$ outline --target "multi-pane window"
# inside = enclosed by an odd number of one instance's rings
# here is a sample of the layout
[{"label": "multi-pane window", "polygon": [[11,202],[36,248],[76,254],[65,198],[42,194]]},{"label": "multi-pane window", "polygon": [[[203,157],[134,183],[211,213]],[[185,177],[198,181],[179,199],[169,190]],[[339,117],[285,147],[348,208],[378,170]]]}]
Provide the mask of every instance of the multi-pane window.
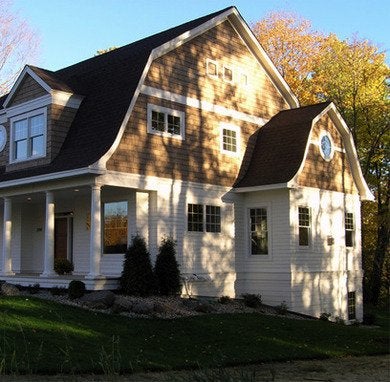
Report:
[{"label": "multi-pane window", "polygon": [[267,208],[250,208],[250,231],[251,253],[253,255],[268,255],[268,233],[267,212]]},{"label": "multi-pane window", "polygon": [[310,209],[307,207],[299,207],[298,209],[299,231],[299,245],[302,246],[309,246],[310,240]]},{"label": "multi-pane window", "polygon": [[203,205],[201,204],[188,204],[188,231],[203,232]]},{"label": "multi-pane window", "polygon": [[221,232],[221,210],[219,206],[206,205],[200,204],[188,204],[188,231],[197,232],[201,232],[205,231],[208,232],[217,233]]},{"label": "multi-pane window", "polygon": [[207,66],[207,72],[208,76],[216,78],[218,77],[218,65],[217,61],[212,60],[208,59],[206,64]]},{"label": "multi-pane window", "polygon": [[128,206],[126,201],[120,201],[114,202],[105,203],[103,211],[104,215],[103,222],[104,222],[103,231],[104,229],[103,236],[104,237],[103,244],[104,248],[103,250],[105,254],[111,254],[115,253],[120,254],[126,252],[127,244]]},{"label": "multi-pane window", "polygon": [[348,292],[348,318],[349,320],[353,320],[356,319],[356,292],[354,291],[350,292]]},{"label": "multi-pane window", "polygon": [[237,126],[226,124],[221,124],[221,150],[223,153],[230,154],[237,154],[239,150],[238,146],[239,144],[239,129]]},{"label": "multi-pane window", "polygon": [[353,247],[354,245],[354,220],[353,213],[350,213],[346,212],[345,215],[345,241],[346,247]]},{"label": "multi-pane window", "polygon": [[11,161],[15,161],[26,160],[31,158],[44,156],[46,151],[46,142],[45,138],[46,132],[46,118],[45,113],[42,111],[38,114],[29,113],[22,118],[14,118],[12,121],[12,138]]},{"label": "multi-pane window", "polygon": [[148,132],[158,134],[165,135],[177,138],[184,138],[184,112],[167,108],[160,106],[148,104]]},{"label": "multi-pane window", "polygon": [[206,232],[221,232],[221,211],[219,206],[216,206],[206,205]]}]

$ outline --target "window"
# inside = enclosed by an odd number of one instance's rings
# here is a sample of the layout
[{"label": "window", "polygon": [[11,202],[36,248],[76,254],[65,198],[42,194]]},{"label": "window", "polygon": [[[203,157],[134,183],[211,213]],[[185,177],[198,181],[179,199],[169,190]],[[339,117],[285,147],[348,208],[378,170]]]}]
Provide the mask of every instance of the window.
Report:
[{"label": "window", "polygon": [[224,66],[223,71],[223,78],[225,82],[229,82],[232,83],[233,81],[233,72],[232,68],[228,67],[229,66]]},{"label": "window", "polygon": [[251,253],[253,255],[268,255],[268,238],[267,215],[267,208],[250,208],[250,231]]},{"label": "window", "polygon": [[184,139],[184,112],[167,108],[160,106],[148,104],[148,132],[150,133],[169,136],[175,138]]},{"label": "window", "polygon": [[345,241],[346,247],[353,247],[354,245],[354,222],[353,213],[350,213],[346,212],[345,215]]},{"label": "window", "polygon": [[207,75],[214,78],[218,78],[218,65],[217,61],[207,59],[206,64]]},{"label": "window", "polygon": [[10,161],[14,162],[27,160],[42,157],[46,155],[46,109],[42,109],[12,118],[11,121],[11,154]]},{"label": "window", "polygon": [[205,230],[206,232],[219,233],[221,232],[221,208],[218,206],[207,205],[205,206],[201,204],[188,204],[188,231],[197,232],[202,232]]},{"label": "window", "polygon": [[353,320],[356,319],[356,292],[354,291],[350,292],[348,292],[348,318],[349,320]]},{"label": "window", "polygon": [[110,202],[104,204],[104,250],[103,248],[105,254],[118,254],[125,253],[127,248],[127,223],[128,219],[127,212],[127,201],[120,201],[118,202]]},{"label": "window", "polygon": [[241,72],[239,76],[239,81],[240,85],[244,86],[245,88],[248,84],[248,77],[246,73],[242,72]]},{"label": "window", "polygon": [[221,232],[221,214],[220,207],[216,206],[214,206],[206,205],[206,232]]},{"label": "window", "polygon": [[221,127],[221,152],[227,154],[238,154],[239,150],[239,129],[237,126],[226,124],[222,124]]},{"label": "window", "polygon": [[299,245],[302,246],[309,246],[310,240],[310,209],[307,207],[299,207],[298,209],[299,231]]}]

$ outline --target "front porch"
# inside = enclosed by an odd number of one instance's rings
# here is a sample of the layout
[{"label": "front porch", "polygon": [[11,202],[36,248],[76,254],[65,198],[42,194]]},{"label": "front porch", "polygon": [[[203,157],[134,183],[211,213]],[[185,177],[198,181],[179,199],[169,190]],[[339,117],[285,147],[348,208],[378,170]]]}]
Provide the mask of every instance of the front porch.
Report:
[{"label": "front porch", "polygon": [[[0,201],[0,246],[1,250],[0,267],[0,280],[23,286],[39,284],[41,288],[68,287],[70,280],[82,280],[88,290],[116,289],[122,269],[125,250],[133,235],[138,232],[148,240],[152,255],[156,252],[157,244],[157,230],[152,228],[156,220],[152,215],[155,210],[157,192],[104,184],[98,184],[94,181],[87,184],[81,180],[71,186],[65,183],[48,189],[33,187],[20,187],[9,191]],[[56,258],[65,258],[72,262],[74,269],[73,274],[59,275],[53,270]]]}]

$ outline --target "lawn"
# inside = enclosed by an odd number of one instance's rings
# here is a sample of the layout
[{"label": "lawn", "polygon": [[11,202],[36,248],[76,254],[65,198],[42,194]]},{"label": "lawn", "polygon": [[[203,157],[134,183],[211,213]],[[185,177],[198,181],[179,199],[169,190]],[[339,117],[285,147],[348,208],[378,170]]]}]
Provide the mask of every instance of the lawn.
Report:
[{"label": "lawn", "polygon": [[118,315],[106,315],[31,297],[0,297],[0,373],[103,373],[132,372],[144,370],[165,370],[249,364],[253,363],[282,361],[294,359],[304,359],[381,354],[387,353],[389,342],[387,327],[369,329],[356,326],[347,326],[312,320],[298,320],[255,314],[208,315],[171,320],[151,319],[132,319]]}]

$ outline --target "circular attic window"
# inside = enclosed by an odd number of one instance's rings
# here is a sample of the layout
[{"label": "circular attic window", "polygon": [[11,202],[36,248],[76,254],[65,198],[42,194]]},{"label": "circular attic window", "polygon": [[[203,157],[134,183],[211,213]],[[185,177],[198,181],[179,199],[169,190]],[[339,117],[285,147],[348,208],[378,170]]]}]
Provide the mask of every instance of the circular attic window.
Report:
[{"label": "circular attic window", "polygon": [[323,132],[320,137],[319,144],[320,152],[322,156],[326,161],[330,161],[333,157],[334,151],[334,147],[332,139],[330,135],[326,132]]}]

